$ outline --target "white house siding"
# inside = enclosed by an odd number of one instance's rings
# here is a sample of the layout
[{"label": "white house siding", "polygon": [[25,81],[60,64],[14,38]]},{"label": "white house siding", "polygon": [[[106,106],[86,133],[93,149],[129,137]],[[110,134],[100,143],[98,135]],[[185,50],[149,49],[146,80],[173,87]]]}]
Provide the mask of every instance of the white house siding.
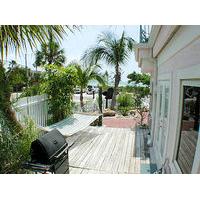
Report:
[{"label": "white house siding", "polygon": [[[181,100],[180,95],[180,90],[181,86],[180,85],[182,80],[200,79],[200,26],[181,26],[173,36],[172,38],[162,50],[157,57],[158,76],[157,80],[169,80],[170,83],[171,95],[169,107],[169,116],[168,137],[166,147],[166,153],[165,158],[167,158],[171,161],[172,173],[179,173],[180,171],[175,160],[175,157],[177,149],[177,142],[179,134],[180,118],[179,114],[180,112],[182,98]],[[192,172],[197,173],[199,169],[199,166],[196,166],[196,171]],[[158,159],[159,166],[161,163]],[[195,159],[200,159],[199,157]],[[158,121],[158,119],[155,120]]]},{"label": "white house siding", "polygon": [[[144,45],[140,44],[136,50],[136,59],[144,72],[150,72],[152,77],[152,108],[151,113],[152,117],[151,132],[154,150],[157,160],[158,167],[160,167],[166,159],[169,159],[172,173],[181,173],[181,172],[175,159],[179,134],[181,106],[182,106],[181,87],[182,80],[196,80],[200,85],[200,26],[168,26],[156,26],[152,28],[153,31],[157,29],[157,33],[153,32],[149,39],[149,43]],[[168,126],[166,127],[167,135],[163,160],[159,157],[159,153],[156,147],[157,143],[156,136],[159,124],[159,115],[158,117],[159,103],[158,84],[161,81],[169,81],[169,101]],[[200,140],[199,138],[193,166],[192,173],[200,173]],[[147,52],[152,52],[148,58]],[[153,38],[153,41],[150,39]]]}]

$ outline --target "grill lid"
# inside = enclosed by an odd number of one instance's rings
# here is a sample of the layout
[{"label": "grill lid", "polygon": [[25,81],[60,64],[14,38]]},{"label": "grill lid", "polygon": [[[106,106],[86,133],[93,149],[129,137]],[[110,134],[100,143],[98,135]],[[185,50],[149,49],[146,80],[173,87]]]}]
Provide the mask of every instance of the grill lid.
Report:
[{"label": "grill lid", "polygon": [[48,164],[52,162],[52,160],[53,156],[54,156],[63,150],[67,145],[66,141],[64,137],[57,129],[53,129],[53,130],[45,134],[34,141],[32,142],[31,147],[31,158],[33,162],[38,162],[44,164]]}]

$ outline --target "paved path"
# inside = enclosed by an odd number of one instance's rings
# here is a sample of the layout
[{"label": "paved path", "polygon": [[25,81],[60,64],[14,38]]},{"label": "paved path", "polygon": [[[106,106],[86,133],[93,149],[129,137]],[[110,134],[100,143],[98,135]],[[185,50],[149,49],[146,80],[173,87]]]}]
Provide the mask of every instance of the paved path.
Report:
[{"label": "paved path", "polygon": [[135,119],[131,118],[133,119],[125,119],[110,117],[104,117],[103,120],[103,125],[105,125],[107,127],[122,128],[131,128],[135,127],[136,123],[137,123]]}]

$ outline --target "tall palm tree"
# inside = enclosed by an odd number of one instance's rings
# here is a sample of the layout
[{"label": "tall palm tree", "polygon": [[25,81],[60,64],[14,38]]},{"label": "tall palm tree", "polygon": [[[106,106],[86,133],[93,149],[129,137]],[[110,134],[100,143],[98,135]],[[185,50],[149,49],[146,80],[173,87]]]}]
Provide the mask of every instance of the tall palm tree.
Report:
[{"label": "tall palm tree", "polygon": [[67,35],[67,30],[74,30],[70,26],[50,25],[0,25],[0,52],[1,56],[0,71],[0,112],[4,116],[8,130],[13,133],[20,133],[22,128],[21,124],[17,120],[15,114],[12,109],[10,99],[11,94],[11,90],[9,81],[9,77],[6,73],[4,66],[3,60],[5,55],[7,56],[9,51],[12,50],[19,53],[21,49],[27,49],[28,45],[33,50],[38,44],[44,44],[48,41],[49,37],[49,32],[51,32],[52,37],[57,41],[61,41],[66,33]]},{"label": "tall palm tree", "polygon": [[98,37],[96,46],[89,48],[84,54],[82,58],[84,60],[87,62],[91,63],[95,63],[100,60],[104,60],[106,63],[115,67],[115,73],[114,80],[115,78],[114,85],[114,90],[111,105],[111,109],[114,109],[116,104],[116,96],[118,91],[118,87],[121,79],[121,70],[120,66],[125,64],[129,57],[131,51],[133,50],[135,42],[132,38],[126,36],[124,31],[119,39],[113,34],[111,33],[104,33],[100,35]]},{"label": "tall palm tree", "polygon": [[53,39],[51,36],[47,44],[42,44],[41,46],[41,50],[37,50],[36,54],[36,58],[35,61],[34,66],[40,66],[49,65],[53,64],[59,66],[63,66],[63,63],[64,65],[66,59],[64,53],[64,49],[61,49],[60,44],[54,40]]},{"label": "tall palm tree", "polygon": [[86,89],[88,84],[89,84],[89,81],[94,80],[98,81],[99,83],[103,85],[104,84],[104,80],[99,72],[100,66],[96,64],[97,65],[81,65],[77,63],[71,63],[70,65],[75,67],[76,68],[77,76],[77,84],[80,88],[80,105],[83,111],[84,107],[83,96],[83,94],[84,89]]}]

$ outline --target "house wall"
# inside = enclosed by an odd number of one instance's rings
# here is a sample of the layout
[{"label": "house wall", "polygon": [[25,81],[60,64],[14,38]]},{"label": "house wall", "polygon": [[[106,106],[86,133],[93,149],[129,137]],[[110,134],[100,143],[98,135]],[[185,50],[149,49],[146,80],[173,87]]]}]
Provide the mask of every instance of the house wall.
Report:
[{"label": "house wall", "polygon": [[[156,92],[157,88],[156,85],[158,81],[164,80],[168,80],[170,85],[169,104],[169,118],[167,130],[167,135],[165,153],[165,159],[169,159],[172,173],[181,173],[181,172],[175,160],[175,154],[176,156],[178,138],[179,134],[180,118],[180,112],[182,99],[181,98],[181,82],[184,80],[200,80],[200,26],[181,26],[177,27],[171,26],[162,26],[165,28],[161,28],[160,35],[159,34],[153,48],[153,54],[159,53],[155,58],[157,62],[157,69],[154,70],[157,71],[157,78],[154,74],[154,85],[153,92],[154,96],[153,101],[156,101]],[[195,166],[192,173],[196,173],[200,172],[200,155],[196,155],[196,160],[194,164]],[[159,121],[158,116],[155,116],[155,122],[151,125],[154,125],[152,129],[156,135],[156,121]],[[163,161],[159,160],[159,156],[157,156],[157,163],[160,168]],[[170,41],[169,39],[166,44],[165,41],[164,36],[169,35],[170,33]],[[157,102],[152,103],[153,107],[152,110],[157,110]],[[154,146],[156,145],[156,141],[154,138]],[[162,48],[163,44],[165,46]],[[155,113],[157,111],[152,111]],[[156,149],[154,152],[156,153]]]},{"label": "house wall", "polygon": [[155,43],[153,47],[153,57],[157,57],[157,56],[162,50],[165,45],[171,38],[173,34],[178,28],[180,26],[170,26],[164,25],[166,26],[161,26],[159,33],[156,39]]}]

